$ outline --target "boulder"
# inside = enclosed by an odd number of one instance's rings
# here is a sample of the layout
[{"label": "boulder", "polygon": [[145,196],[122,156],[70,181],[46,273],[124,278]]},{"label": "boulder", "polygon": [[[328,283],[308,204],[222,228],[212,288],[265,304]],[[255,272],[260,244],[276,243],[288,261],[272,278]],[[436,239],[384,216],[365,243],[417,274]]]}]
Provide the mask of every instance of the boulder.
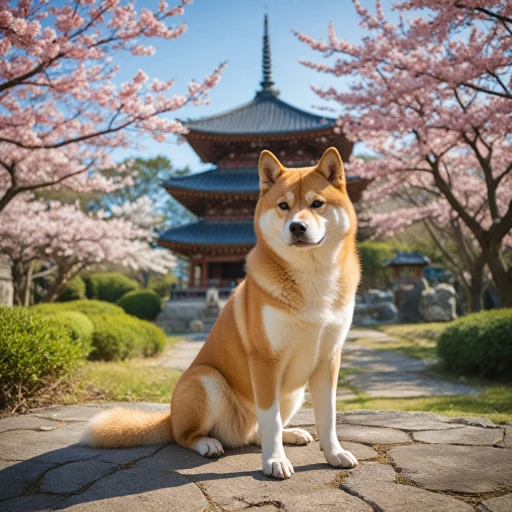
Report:
[{"label": "boulder", "polygon": [[376,289],[369,289],[364,295],[366,303],[370,306],[376,306],[382,303],[393,302],[394,298],[392,291],[384,291]]},{"label": "boulder", "polygon": [[393,302],[385,302],[378,304],[375,308],[375,317],[378,322],[385,323],[392,323],[396,322],[398,315],[398,310]]},{"label": "boulder", "polygon": [[421,320],[420,311],[420,303],[423,291],[428,288],[428,284],[425,279],[418,279],[418,280],[413,288],[407,291],[403,292],[399,289],[398,321],[401,323],[417,323]]},{"label": "boulder", "polygon": [[194,332],[195,333],[204,331],[204,325],[202,321],[198,319],[195,319],[190,322],[189,327],[190,332]]},{"label": "boulder", "polygon": [[420,313],[423,320],[427,322],[446,322],[451,321],[457,318],[456,311],[456,293],[454,287],[446,283],[442,283],[422,291],[420,302]]}]

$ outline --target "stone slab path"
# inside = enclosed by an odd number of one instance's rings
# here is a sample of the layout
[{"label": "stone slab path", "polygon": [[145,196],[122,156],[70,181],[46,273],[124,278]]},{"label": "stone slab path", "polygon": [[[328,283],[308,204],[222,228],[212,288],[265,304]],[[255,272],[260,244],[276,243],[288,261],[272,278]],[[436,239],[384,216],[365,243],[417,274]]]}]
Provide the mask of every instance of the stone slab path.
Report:
[{"label": "stone slab path", "polygon": [[[150,411],[168,410],[168,405],[141,403],[136,404],[90,404],[34,410],[30,413],[0,420],[0,512],[25,512],[65,510],[72,512],[207,511],[213,512],[245,510],[299,512],[332,510],[405,512],[432,511],[456,511],[503,512],[512,510],[512,426],[498,426],[483,418],[448,418],[430,413],[412,413],[392,411],[356,411],[337,414],[337,432],[343,446],[353,452],[361,463],[355,469],[341,471],[326,465],[317,441],[306,447],[285,446],[285,450],[296,471],[291,480],[274,481],[261,474],[261,450],[257,447],[227,449],[225,455],[217,460],[206,459],[192,451],[173,445],[110,450],[91,449],[78,444],[85,422],[103,409],[117,405],[124,405]],[[313,411],[302,408],[289,424],[315,432]]]},{"label": "stone slab path", "polygon": [[[430,363],[423,360],[409,357],[392,351],[379,350],[356,344],[357,339],[371,340],[383,344],[394,341],[395,338],[375,330],[367,329],[351,329],[344,347],[342,358],[341,369],[356,372],[346,377],[351,387],[340,387],[337,391],[337,400],[349,400],[358,397],[353,388],[362,393],[372,398],[407,398],[433,396],[473,395],[478,394],[476,390],[465,384],[443,380],[429,374]],[[165,367],[178,369],[183,371],[187,369],[203,345],[205,338],[205,334],[196,334],[178,342],[156,363]],[[309,396],[306,392],[306,401],[310,402]]]}]

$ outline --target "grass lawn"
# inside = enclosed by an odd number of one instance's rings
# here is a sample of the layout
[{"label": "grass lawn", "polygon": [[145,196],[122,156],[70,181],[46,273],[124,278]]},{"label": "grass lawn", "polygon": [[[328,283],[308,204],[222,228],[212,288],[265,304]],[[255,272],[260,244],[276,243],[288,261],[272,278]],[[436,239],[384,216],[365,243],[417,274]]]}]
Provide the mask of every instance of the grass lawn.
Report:
[{"label": "grass lawn", "polygon": [[[158,361],[160,356],[153,358],[142,358],[132,359],[120,362],[87,362],[74,374],[64,392],[52,398],[53,403],[75,404],[83,402],[100,401],[144,401],[169,403],[173,391],[181,372],[176,370],[159,366]],[[172,346],[184,336],[170,336],[166,349]]]}]

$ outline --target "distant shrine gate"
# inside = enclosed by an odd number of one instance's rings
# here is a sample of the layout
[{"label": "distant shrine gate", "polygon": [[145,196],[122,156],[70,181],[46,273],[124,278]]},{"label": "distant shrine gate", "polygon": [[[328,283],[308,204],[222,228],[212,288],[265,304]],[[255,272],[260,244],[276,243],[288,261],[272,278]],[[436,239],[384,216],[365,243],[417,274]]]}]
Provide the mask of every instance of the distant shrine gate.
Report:
[{"label": "distant shrine gate", "polygon": [[[309,113],[292,106],[281,100],[272,80],[270,46],[267,17],[265,15],[263,45],[263,81],[253,100],[237,108],[217,115],[182,123],[190,130],[184,137],[203,162],[214,164],[213,168],[207,171],[168,179],[163,185],[172,196],[201,219],[197,222],[171,229],[161,235],[158,244],[189,260],[189,289],[204,289],[210,286],[230,290],[245,276],[245,257],[256,242],[253,224],[253,215],[259,195],[258,159],[263,148],[272,151],[286,166],[297,167],[314,165],[329,146],[336,146],[344,162],[348,161],[354,144],[343,135],[334,133],[335,119]],[[359,201],[368,180],[347,177],[348,192],[353,202]]]}]

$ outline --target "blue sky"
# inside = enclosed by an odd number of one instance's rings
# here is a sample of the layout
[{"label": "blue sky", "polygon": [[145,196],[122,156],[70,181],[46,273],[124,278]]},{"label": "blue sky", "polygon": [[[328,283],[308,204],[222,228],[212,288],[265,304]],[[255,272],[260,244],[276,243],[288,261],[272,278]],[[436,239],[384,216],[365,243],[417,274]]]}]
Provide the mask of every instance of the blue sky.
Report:
[{"label": "blue sky", "polygon": [[[176,113],[178,118],[194,118],[216,114],[238,106],[252,99],[261,82],[261,55],[264,13],[268,13],[272,50],[273,77],[282,99],[305,110],[314,111],[313,106],[322,103],[311,90],[309,84],[324,86],[331,84],[340,85],[340,81],[306,68],[299,63],[298,59],[322,60],[322,56],[297,40],[290,30],[298,30],[316,38],[326,38],[328,22],[334,22],[338,36],[356,42],[365,34],[358,24],[358,19],[351,1],[346,0],[196,0],[186,10],[185,15],[175,19],[186,23],[189,29],[181,38],[169,41],[150,41],[156,48],[156,54],[150,57],[138,57],[123,55],[117,63],[121,66],[120,81],[128,79],[141,67],[149,76],[163,79],[176,78],[176,84],[171,92],[183,93],[190,79],[200,80],[223,61],[229,62],[221,81],[211,93],[211,105],[198,107],[188,106]],[[176,167],[190,166],[193,171],[207,168],[187,144],[178,145],[171,142],[159,143],[144,139],[144,148],[138,151],[128,150],[118,151],[115,155],[117,159],[128,156],[150,157],[159,154],[167,155]],[[137,7],[155,5],[152,0],[138,0]],[[371,7],[375,4],[370,0],[363,3]],[[168,0],[170,5],[174,5],[173,0]]]}]

